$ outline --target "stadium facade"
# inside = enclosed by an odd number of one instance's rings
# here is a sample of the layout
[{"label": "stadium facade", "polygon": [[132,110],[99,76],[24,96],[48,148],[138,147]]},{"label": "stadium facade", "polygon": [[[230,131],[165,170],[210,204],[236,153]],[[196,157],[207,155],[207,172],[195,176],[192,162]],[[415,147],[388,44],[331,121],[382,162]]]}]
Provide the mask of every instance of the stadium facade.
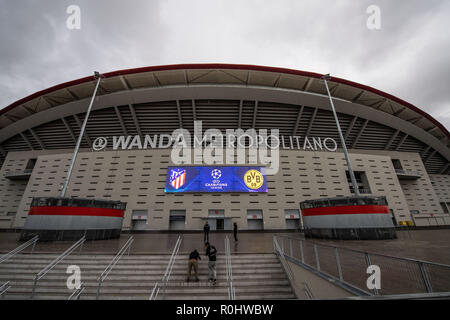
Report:
[{"label": "stadium facade", "polygon": [[[300,201],[350,196],[353,190],[325,88],[320,74],[287,69],[246,65],[210,64],[193,64],[150,67],[112,72],[104,74],[65,196],[92,199],[119,200],[127,203],[122,229],[127,230],[201,230],[207,220],[213,229],[230,229],[235,221],[240,229],[267,230],[294,229],[301,225]],[[333,77],[329,84],[355,173],[360,193],[364,195],[385,196],[395,225],[438,226],[450,225],[450,162],[449,133],[443,125],[422,110],[396,97],[364,85]],[[0,229],[21,229],[25,224],[33,197],[57,197],[67,171],[76,141],[96,82],[94,77],[87,77],[52,87],[21,99],[0,111]],[[182,129],[193,134],[199,123],[201,134],[211,129],[220,130],[278,130],[279,143],[277,173],[270,174],[270,165],[252,157],[250,149],[245,150],[245,164],[224,161],[222,165],[212,164],[192,153],[191,160],[181,166],[173,161],[173,132]],[[255,180],[230,189],[223,189],[229,183],[251,175]],[[198,178],[207,181],[207,189],[189,181]],[[256,176],[267,169],[262,181]]]}]

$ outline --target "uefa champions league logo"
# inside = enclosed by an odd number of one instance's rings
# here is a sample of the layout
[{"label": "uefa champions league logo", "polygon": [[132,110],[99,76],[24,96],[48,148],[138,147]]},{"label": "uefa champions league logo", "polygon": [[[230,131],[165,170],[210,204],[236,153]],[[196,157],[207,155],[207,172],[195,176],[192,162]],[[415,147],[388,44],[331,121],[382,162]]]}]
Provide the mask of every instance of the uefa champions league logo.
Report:
[{"label": "uefa champions league logo", "polygon": [[219,180],[222,176],[222,172],[221,170],[216,168],[217,169],[212,169],[211,172],[212,181],[211,183],[207,182],[205,183],[205,187],[219,191],[228,186],[228,183],[221,183],[221,181]]},{"label": "uefa champions league logo", "polygon": [[221,170],[217,169],[213,169],[211,172],[211,174],[212,178],[216,180],[221,179],[219,178],[223,175],[222,174]]}]

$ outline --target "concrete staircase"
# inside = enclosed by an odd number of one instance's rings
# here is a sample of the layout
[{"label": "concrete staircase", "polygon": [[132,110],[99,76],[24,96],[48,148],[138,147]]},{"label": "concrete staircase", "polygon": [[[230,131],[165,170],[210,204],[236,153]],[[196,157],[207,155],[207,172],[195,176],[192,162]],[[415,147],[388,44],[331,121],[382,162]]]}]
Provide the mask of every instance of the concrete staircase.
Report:
[{"label": "concrete staircase", "polygon": [[[233,271],[233,278],[236,291],[236,299],[295,299],[293,292],[277,258],[274,254],[237,254],[231,256]],[[124,255],[110,273],[102,285],[100,299],[148,299],[155,284],[161,280],[171,255],[133,255],[128,256]],[[69,275],[66,271],[69,265],[78,265],[81,270],[81,281],[85,284],[85,289],[79,299],[95,299],[97,290],[97,279],[112,259],[114,255],[98,255],[74,253],[66,258],[39,281],[35,293],[35,299],[67,299],[73,291],[67,288],[66,282]],[[188,254],[179,254],[174,265],[166,291],[166,299],[180,300],[185,299],[228,299],[225,263],[225,258],[222,254],[218,256],[217,267],[217,284],[213,285],[208,282],[207,258],[203,256],[199,263],[199,282],[194,282],[191,276],[191,282],[186,282],[187,264]],[[4,296],[5,299],[30,299],[35,275],[58,255],[51,254],[39,254],[19,254],[0,265],[0,285],[9,280],[11,287]],[[158,298],[162,298],[161,291]]]}]

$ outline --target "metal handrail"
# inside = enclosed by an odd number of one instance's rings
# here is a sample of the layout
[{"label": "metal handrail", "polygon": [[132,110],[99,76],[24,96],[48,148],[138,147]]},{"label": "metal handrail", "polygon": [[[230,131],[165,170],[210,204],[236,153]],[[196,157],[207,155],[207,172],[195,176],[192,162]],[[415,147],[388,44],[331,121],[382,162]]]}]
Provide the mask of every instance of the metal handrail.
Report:
[{"label": "metal handrail", "polygon": [[67,300],[78,300],[81,294],[84,290],[85,289],[84,284],[85,283],[81,283],[80,287],[77,289],[69,296]]},{"label": "metal handrail", "polygon": [[149,298],[149,300],[156,300],[157,295],[159,294],[160,288],[158,281],[155,285]]},{"label": "metal handrail", "polygon": [[0,288],[0,297],[3,298],[3,295],[12,287],[9,285],[9,281],[7,281],[7,282],[3,284]]},{"label": "metal handrail", "polygon": [[231,256],[230,249],[230,244],[228,236],[226,236],[225,241],[225,247],[226,265],[226,269],[228,285],[229,286],[228,291],[228,296],[229,300],[235,300],[235,288],[233,287],[232,270]]},{"label": "metal handrail", "polygon": [[284,252],[283,251],[280,247],[276,238],[276,236],[274,236],[273,239],[273,241],[275,252],[280,258],[280,260],[285,271],[288,277],[291,284],[294,284],[294,277],[291,269],[285,258]]},{"label": "metal handrail", "polygon": [[[295,287],[297,287],[297,285],[295,282],[294,274],[292,272],[291,266],[290,266],[285,257],[284,252],[280,247],[277,240],[277,236],[273,236],[273,245],[276,253],[280,260],[282,268],[288,277],[289,282],[294,293],[297,297],[297,295],[295,292]],[[308,284],[304,283],[306,285],[304,290],[309,298],[309,294],[307,289],[309,289]],[[311,296],[312,298],[312,293]]]},{"label": "metal handrail", "polygon": [[[363,295],[373,295],[367,292],[350,284],[343,279],[338,250],[358,253],[359,254],[364,254],[365,259],[367,266],[371,265],[371,256],[376,257],[380,257],[395,260],[417,264],[420,272],[421,279],[426,289],[427,293],[433,293],[433,289],[428,270],[427,271],[427,266],[434,266],[446,268],[450,271],[450,265],[408,258],[397,257],[375,253],[370,253],[358,250],[324,244],[318,244],[312,241],[303,240],[287,236],[278,236],[281,238],[290,239],[290,240],[294,239],[301,242],[306,241],[313,244],[316,257],[316,267],[309,265],[304,261],[303,256],[302,246],[300,247],[301,253],[302,264],[329,278],[333,278],[350,289],[359,291]],[[335,252],[337,266],[338,268],[339,278],[330,275],[321,270],[318,260],[317,248],[318,246],[332,248]],[[372,294],[378,295],[380,294],[376,288]]]},{"label": "metal handrail", "polygon": [[164,275],[161,281],[162,284],[161,284],[157,282],[155,285],[149,298],[149,300],[156,300],[158,294],[162,286],[163,294],[163,299],[165,299],[165,297],[166,287],[171,274],[174,263],[178,254],[179,249],[182,241],[182,237],[180,236],[179,236],[173,249],[172,254],[167,267],[166,268]]},{"label": "metal handrail", "polygon": [[29,247],[32,243],[33,245],[31,253],[35,252],[34,251],[35,245],[39,238],[39,237],[37,234],[36,236],[26,242],[18,247],[7,253],[0,258],[0,264],[7,260],[18,253]]},{"label": "metal handrail", "polygon": [[226,236],[224,240],[225,244],[225,251],[226,269],[226,273],[228,285],[228,297],[230,301],[231,299],[230,282],[230,278],[228,260],[228,237]]},{"label": "metal handrail", "polygon": [[163,299],[165,299],[165,295],[167,284],[171,274],[172,270],[174,264],[182,241],[181,236],[178,237],[177,243],[175,247],[176,250],[174,251],[170,261],[169,262],[168,268],[166,270],[163,280]]},{"label": "metal handrail", "polygon": [[[280,246],[277,239],[277,236],[273,236],[273,241],[275,252],[279,258],[283,269],[287,276],[295,295],[297,296],[296,292],[295,291],[295,287],[298,287],[297,282],[296,284],[295,279],[291,268],[289,264],[286,259],[284,251],[284,246],[282,249]],[[314,295],[313,295],[312,291],[306,281],[304,281],[303,283],[302,281],[303,287],[303,291],[308,299],[315,299]]]},{"label": "metal handrail", "polygon": [[32,291],[31,298],[33,299],[38,279],[39,280],[43,277],[60,262],[69,255],[78,247],[80,247],[80,251],[81,253],[83,243],[84,243],[86,239],[84,235],[82,238],[81,238],[75,243],[65,251],[46,266],[39,272],[35,275]]},{"label": "metal handrail", "polygon": [[100,294],[100,290],[103,282],[106,278],[112,269],[117,263],[121,258],[126,250],[128,249],[128,256],[130,253],[131,246],[134,240],[134,236],[131,236],[127,241],[124,246],[120,249],[116,255],[102,273],[97,280],[98,281],[97,294],[96,299],[98,299]]},{"label": "metal handrail", "polygon": [[[349,248],[343,247],[339,247],[331,245],[319,243],[315,243],[314,241],[309,241],[310,242],[319,246],[334,248],[360,253],[369,254],[372,256],[377,256],[386,258],[390,258],[402,261],[406,261],[426,264],[430,265],[443,267],[450,268],[450,265],[439,263],[427,261],[416,259],[400,257],[393,256],[376,253],[368,252]],[[308,240],[304,240],[299,238],[292,237],[290,236],[278,235],[277,237],[296,240],[308,241]]]},{"label": "metal handrail", "polygon": [[[339,256],[336,247],[335,250],[335,255],[339,277],[339,278],[332,276],[320,269],[320,265],[318,249],[315,243],[314,246],[314,255],[316,265],[315,267],[309,264],[305,261],[303,247],[302,243],[306,240],[285,236],[274,236],[274,242],[276,237],[282,238],[289,239],[289,253],[284,253],[284,241],[281,242],[282,246],[281,250],[288,259],[292,262],[296,264],[301,266],[307,270],[320,276],[328,281],[332,281],[344,289],[357,295],[369,295],[371,294],[348,283],[343,279]],[[293,253],[292,242],[293,239],[300,242],[300,260],[294,257]],[[303,290],[307,297],[314,297],[310,288],[306,282],[304,282]]]},{"label": "metal handrail", "polygon": [[310,299],[315,299],[315,298],[310,287],[309,286],[306,282],[303,282],[305,295]]}]

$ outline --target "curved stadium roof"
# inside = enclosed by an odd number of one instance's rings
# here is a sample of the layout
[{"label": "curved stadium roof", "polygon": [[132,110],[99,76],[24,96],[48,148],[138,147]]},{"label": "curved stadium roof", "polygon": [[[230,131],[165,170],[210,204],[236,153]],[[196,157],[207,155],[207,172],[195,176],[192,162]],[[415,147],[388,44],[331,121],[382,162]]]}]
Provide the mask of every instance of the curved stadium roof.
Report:
[{"label": "curved stadium roof", "polygon": [[[223,127],[279,127],[286,134],[301,134],[309,133],[328,121],[324,110],[329,109],[325,88],[321,80],[321,74],[289,69],[249,65],[221,64],[183,64],[148,67],[115,71],[104,74],[94,109],[100,120],[102,109],[110,109],[103,117],[116,121],[116,131],[105,128],[116,134],[140,133],[139,122],[146,133],[163,121],[168,121],[162,129],[182,126],[188,128],[192,120],[206,120],[223,116]],[[450,157],[449,141],[450,133],[442,124],[425,112],[405,101],[374,88],[332,76],[329,86],[350,147],[356,149],[379,149],[374,140],[381,139],[386,150],[420,152],[428,171],[434,173],[448,173]],[[84,113],[95,86],[95,78],[90,76],[54,86],[21,99],[0,110],[0,152],[4,154],[8,151],[64,148],[65,144],[54,146],[48,141],[49,127],[61,127],[65,130],[71,143],[78,130],[80,119]],[[95,137],[95,113],[92,125],[89,120],[87,133]],[[146,115],[143,109],[150,107],[155,113]],[[239,102],[235,105],[225,102],[228,98]],[[215,98],[221,101],[216,103],[204,102]],[[190,116],[186,102],[191,100]],[[261,101],[250,106],[247,101]],[[386,135],[385,140],[380,138],[382,132]],[[279,112],[271,114],[276,107]],[[164,106],[164,101],[173,101]],[[48,133],[43,132],[46,125]],[[147,121],[149,130],[145,130]],[[52,133],[58,136],[57,130]],[[68,143],[66,148],[73,147]]]}]

